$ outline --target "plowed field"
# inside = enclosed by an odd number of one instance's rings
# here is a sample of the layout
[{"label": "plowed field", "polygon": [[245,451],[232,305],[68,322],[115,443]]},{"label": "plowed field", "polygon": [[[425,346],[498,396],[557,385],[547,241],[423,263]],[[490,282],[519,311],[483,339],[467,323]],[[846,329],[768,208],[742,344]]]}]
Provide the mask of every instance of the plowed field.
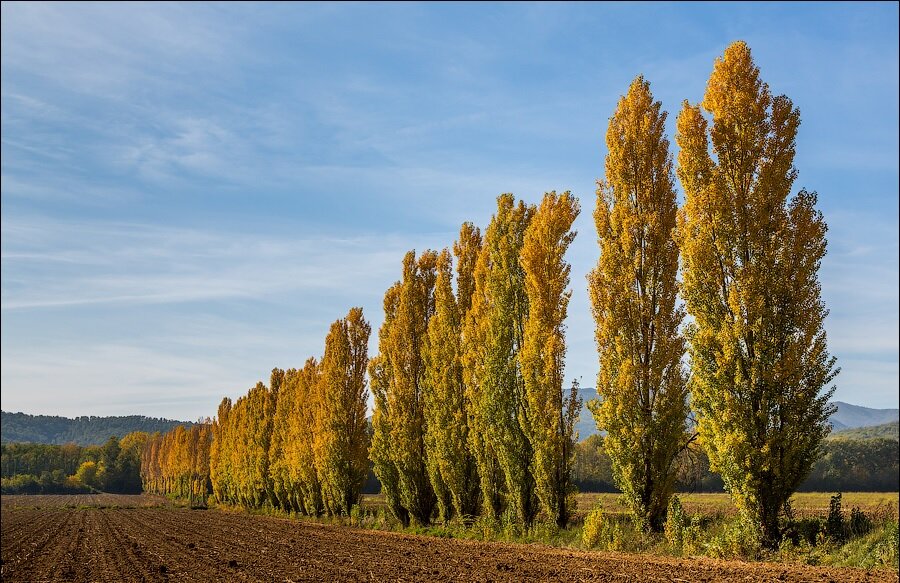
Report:
[{"label": "plowed field", "polygon": [[814,581],[818,582],[897,581],[897,575],[891,572],[734,562],[564,550],[540,546],[453,540],[362,530],[232,512],[179,509],[151,496],[3,496],[2,504],[2,581],[57,581],[468,581]]}]

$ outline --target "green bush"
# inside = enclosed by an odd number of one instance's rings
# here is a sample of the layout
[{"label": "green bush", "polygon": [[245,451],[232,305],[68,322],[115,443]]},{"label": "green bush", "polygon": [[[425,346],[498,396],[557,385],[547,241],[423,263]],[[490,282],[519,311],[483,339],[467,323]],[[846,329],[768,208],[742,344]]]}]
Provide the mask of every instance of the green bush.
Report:
[{"label": "green bush", "polygon": [[826,522],[825,533],[828,538],[835,542],[843,542],[846,538],[844,514],[842,508],[841,502],[842,494],[838,493],[831,497],[828,517]]},{"label": "green bush", "polygon": [[665,525],[665,536],[672,550],[677,554],[681,554],[683,550],[685,530],[687,523],[687,518],[678,495],[673,495],[670,501],[667,512],[667,519]]}]

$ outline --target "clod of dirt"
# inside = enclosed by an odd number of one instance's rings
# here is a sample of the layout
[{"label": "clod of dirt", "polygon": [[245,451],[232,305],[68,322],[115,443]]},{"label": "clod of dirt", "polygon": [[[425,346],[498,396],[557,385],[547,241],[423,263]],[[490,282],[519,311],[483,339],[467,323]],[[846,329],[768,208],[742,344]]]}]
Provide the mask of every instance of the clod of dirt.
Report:
[{"label": "clod of dirt", "polygon": [[167,567],[164,565],[160,565],[159,568],[159,572],[162,574],[166,574],[167,572]]},{"label": "clod of dirt", "polygon": [[238,567],[238,563],[235,559],[231,559],[228,563],[228,567],[232,568],[236,568]]},{"label": "clod of dirt", "polygon": [[194,549],[196,547],[195,543],[191,542],[192,543],[188,543],[187,547],[191,549]]}]

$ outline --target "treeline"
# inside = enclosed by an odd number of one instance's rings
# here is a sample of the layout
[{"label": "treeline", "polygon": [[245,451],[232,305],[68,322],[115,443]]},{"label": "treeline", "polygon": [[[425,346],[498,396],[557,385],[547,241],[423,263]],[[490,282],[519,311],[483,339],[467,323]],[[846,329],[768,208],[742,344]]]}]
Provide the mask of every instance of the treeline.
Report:
[{"label": "treeline", "polygon": [[370,437],[366,416],[367,398],[365,372],[368,362],[367,347],[370,330],[360,308],[353,308],[346,317],[333,323],[326,339],[324,356],[320,360],[309,358],[302,369],[273,369],[268,387],[261,382],[234,403],[226,397],[220,404],[217,417],[210,423],[196,426],[189,431],[178,429],[148,441],[143,457],[145,468],[142,473],[146,490],[204,501],[210,493],[216,502],[252,507],[268,506],[309,515],[347,514],[358,499],[369,470],[367,453]]},{"label": "treeline", "polygon": [[191,423],[137,415],[104,417],[96,416],[82,416],[72,419],[64,417],[5,412],[0,413],[2,420],[0,427],[0,442],[5,443],[35,443],[64,445],[70,443],[83,446],[104,444],[111,436],[123,436],[133,432],[143,432],[149,434],[168,431],[180,424],[190,427]]},{"label": "treeline", "polygon": [[2,493],[7,494],[41,494],[101,491],[112,493],[132,494],[141,492],[141,454],[148,435],[142,432],[133,432],[118,440],[115,436],[111,437],[101,446],[81,446],[74,444],[57,445],[22,443],[0,444],[2,455]]},{"label": "treeline", "polygon": [[[797,489],[802,492],[895,492],[900,490],[900,445],[897,440],[877,438],[860,439],[829,439],[824,442],[821,455],[815,463],[809,475]],[[574,482],[581,492],[618,492],[610,458],[603,446],[603,438],[598,435],[593,435],[577,444],[574,467]],[[701,447],[695,447],[679,456],[676,461],[676,492],[722,492],[725,486],[720,475],[710,470],[709,458]]]},{"label": "treeline", "polygon": [[896,441],[900,441],[900,422],[895,421],[888,423],[880,424],[841,430],[831,434],[829,440],[851,440],[876,439],[886,439]]},{"label": "treeline", "polygon": [[[752,537],[774,550],[781,543],[784,506],[813,468],[828,434],[837,365],[828,351],[818,270],[827,248],[826,225],[813,191],[792,192],[797,173],[793,165],[800,113],[786,96],[770,94],[744,42],[735,42],[716,60],[701,104],[684,102],[676,123],[677,165],[665,132],[667,116],[643,77],[636,77],[609,120],[605,177],[599,181],[594,218],[600,254],[588,282],[599,360],[598,398],[590,403],[614,481],[641,530],[662,532],[683,459],[720,475]],[[212,426],[209,472],[215,500],[248,506],[270,505],[309,514],[345,514],[356,503],[370,458],[391,512],[403,525],[483,518],[527,527],[542,519],[564,527],[573,511],[574,425],[581,407],[576,386],[563,390],[570,266],[564,259],[581,206],[570,193],[549,192],[536,207],[504,193],[485,232],[466,222],[452,248],[406,253],[400,279],[385,292],[377,354],[369,361],[366,350],[370,329],[358,308],[331,326],[321,361],[310,359],[302,370],[274,371],[268,387],[261,383],[234,404],[225,399]],[[365,424],[366,367],[374,399],[371,433]],[[676,174],[684,191],[685,204],[679,208],[675,188]]]}]

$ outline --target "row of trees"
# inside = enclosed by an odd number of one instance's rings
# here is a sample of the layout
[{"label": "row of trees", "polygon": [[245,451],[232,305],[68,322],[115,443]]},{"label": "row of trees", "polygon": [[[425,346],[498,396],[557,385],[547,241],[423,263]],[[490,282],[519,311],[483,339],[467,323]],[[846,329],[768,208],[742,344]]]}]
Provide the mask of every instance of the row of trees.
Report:
[{"label": "row of trees", "polygon": [[[677,169],[665,133],[666,115],[642,76],[634,80],[609,122],[605,176],[599,183],[595,220],[601,257],[588,278],[599,355],[598,398],[591,405],[617,485],[643,528],[661,530],[675,485],[678,457],[699,438],[711,466],[766,545],[778,545],[780,512],[812,467],[828,429],[830,385],[838,371],[827,351],[818,267],[826,249],[826,227],[813,192],[790,193],[797,175],[793,162],[799,113],[786,96],[771,96],[745,44],[737,41],[716,62],[702,104],[684,103],[677,121]],[[466,222],[453,249],[406,254],[400,279],[385,293],[378,354],[369,361],[365,352],[370,330],[358,308],[331,326],[321,363],[310,359],[302,370],[274,371],[268,388],[261,383],[234,404],[225,398],[212,428],[210,475],[215,499],[250,506],[268,504],[310,514],[347,512],[358,496],[370,457],[391,511],[404,524],[502,515],[530,526],[540,514],[564,527],[572,510],[574,426],[580,406],[576,387],[563,391],[566,319],[570,268],[564,259],[580,208],[572,194],[549,192],[536,207],[502,194],[485,233]],[[366,429],[366,366],[374,395],[371,441]],[[686,201],[679,210],[675,189],[676,174]]]},{"label": "row of trees", "polygon": [[360,308],[352,308],[346,317],[333,323],[326,338],[324,354],[320,361],[310,357],[302,369],[273,369],[268,387],[261,382],[234,403],[228,398],[223,399],[211,428],[212,443],[209,453],[209,471],[212,493],[217,501],[249,507],[267,505],[308,515],[345,514],[356,504],[369,470],[368,451],[370,436],[366,415],[368,395],[365,376],[368,363],[368,342],[371,329]]},{"label": "row of trees", "polygon": [[[606,179],[600,182],[595,217],[601,256],[589,279],[600,365],[597,388],[600,399],[590,404],[599,428],[607,433],[605,445],[617,483],[638,520],[651,530],[661,530],[675,482],[678,456],[697,436],[739,509],[769,547],[779,544],[779,513],[812,468],[829,428],[831,384],[838,371],[827,351],[823,320],[826,315],[817,274],[826,247],[826,226],[813,194],[803,190],[790,197],[797,172],[793,165],[799,113],[786,96],[771,96],[745,43],[736,42],[716,61],[702,104],[692,105],[685,101],[677,122],[678,165],[674,168],[664,129],[666,116],[643,78],[637,78],[619,103],[607,133]],[[684,338],[679,331],[685,313],[676,300],[679,290],[690,318]],[[676,172],[684,190],[685,204],[678,210],[674,182]],[[696,433],[687,432],[688,396],[696,419]],[[687,340],[691,374],[681,366]],[[679,253],[683,282],[678,286]]]},{"label": "row of trees", "polygon": [[323,359],[309,358],[302,369],[273,369],[268,387],[262,381],[234,403],[227,397],[220,404],[217,417],[186,429],[180,426],[163,435],[155,434],[143,449],[141,474],[146,491],[188,498],[194,503],[205,503],[210,493],[217,502],[252,507],[269,506],[309,515],[346,514],[358,499],[369,470],[367,453],[370,437],[366,416],[368,394],[366,389],[367,345],[371,329],[360,308],[352,308],[346,317],[333,323],[327,336]]},{"label": "row of trees", "polygon": [[575,424],[580,406],[575,385],[567,396],[563,390],[565,344],[564,325],[570,293],[568,289],[570,267],[562,257],[576,234],[570,229],[581,208],[572,194],[549,192],[536,208],[505,194],[499,197],[497,210],[483,236],[478,228],[465,222],[452,251],[456,258],[456,292],[453,288],[453,260],[449,249],[407,254],[403,262],[403,277],[384,294],[385,319],[379,333],[379,353],[368,366],[375,400],[371,457],[391,511],[402,523],[428,524],[435,517],[444,522],[456,516],[466,521],[481,513],[496,519],[504,512],[528,526],[540,513],[564,527],[573,508],[571,474]]}]

